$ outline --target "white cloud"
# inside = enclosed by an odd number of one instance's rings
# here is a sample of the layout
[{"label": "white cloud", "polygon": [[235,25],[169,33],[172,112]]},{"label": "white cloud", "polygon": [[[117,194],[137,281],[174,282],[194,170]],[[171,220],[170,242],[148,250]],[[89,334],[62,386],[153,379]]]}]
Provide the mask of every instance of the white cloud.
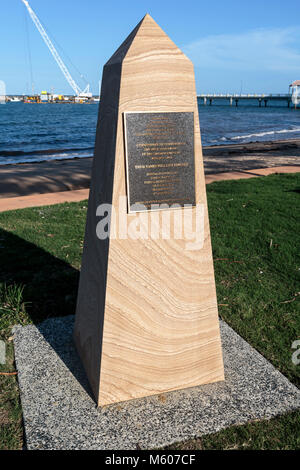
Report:
[{"label": "white cloud", "polygon": [[182,49],[193,62],[195,66],[218,69],[272,71],[287,72],[291,71],[300,72],[300,27],[291,27],[289,28],[265,29],[259,29],[237,34],[212,35],[204,37],[189,44],[185,45]]}]

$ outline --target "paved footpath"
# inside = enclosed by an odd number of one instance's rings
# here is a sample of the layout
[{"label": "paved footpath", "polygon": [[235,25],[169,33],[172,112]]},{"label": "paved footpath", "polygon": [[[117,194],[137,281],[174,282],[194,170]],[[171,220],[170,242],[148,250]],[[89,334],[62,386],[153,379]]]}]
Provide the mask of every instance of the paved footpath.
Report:
[{"label": "paved footpath", "polygon": [[[24,196],[0,198],[0,212],[1,212],[29,207],[35,207],[39,206],[50,205],[67,202],[76,202],[88,199],[89,191],[88,187],[83,189],[67,190],[58,192],[56,191],[47,193],[26,195]],[[293,166],[286,166],[245,170],[239,170],[228,172],[212,174],[207,174],[205,178],[207,184],[217,181],[244,179],[261,176],[264,176],[276,173],[293,173],[300,172],[300,165],[295,165]]]}]

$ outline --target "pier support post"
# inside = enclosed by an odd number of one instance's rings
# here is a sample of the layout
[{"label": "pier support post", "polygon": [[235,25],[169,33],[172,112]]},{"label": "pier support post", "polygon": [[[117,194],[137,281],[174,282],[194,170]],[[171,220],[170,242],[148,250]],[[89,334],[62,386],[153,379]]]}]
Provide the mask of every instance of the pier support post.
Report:
[{"label": "pier support post", "polygon": [[238,105],[238,99],[235,99],[235,104],[237,108]]},{"label": "pier support post", "polygon": [[204,103],[205,106],[207,103],[207,98],[205,96],[203,101]]},{"label": "pier support post", "polygon": [[210,97],[209,101],[209,105],[212,105],[212,99]]},{"label": "pier support post", "polygon": [[265,105],[266,108],[267,106],[267,101],[269,101],[265,99],[264,101]]},{"label": "pier support post", "polygon": [[230,106],[232,106],[233,102],[233,100],[231,96],[230,98]]},{"label": "pier support post", "polygon": [[261,99],[258,100],[259,104],[259,107],[261,107],[262,101]]}]

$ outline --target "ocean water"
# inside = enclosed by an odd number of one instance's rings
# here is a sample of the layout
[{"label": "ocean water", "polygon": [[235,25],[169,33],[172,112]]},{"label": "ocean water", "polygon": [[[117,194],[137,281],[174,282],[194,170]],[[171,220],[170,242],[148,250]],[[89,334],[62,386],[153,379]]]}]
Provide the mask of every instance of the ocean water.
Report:
[{"label": "ocean water", "polygon": [[[73,158],[80,158],[92,156],[95,138],[95,132],[97,120],[98,104],[39,104],[9,103],[0,107],[0,165],[25,162],[35,162],[47,160]],[[245,100],[236,107],[220,102],[209,106],[199,105],[199,112],[202,142],[203,146],[251,142],[300,138],[300,109],[295,110],[280,103],[259,108],[256,103]]]}]

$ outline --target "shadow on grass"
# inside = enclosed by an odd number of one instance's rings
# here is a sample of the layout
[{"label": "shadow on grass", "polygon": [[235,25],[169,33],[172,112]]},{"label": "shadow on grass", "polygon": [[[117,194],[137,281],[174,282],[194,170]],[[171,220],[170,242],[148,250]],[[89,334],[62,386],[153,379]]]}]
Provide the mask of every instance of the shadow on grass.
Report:
[{"label": "shadow on grass", "polygon": [[[74,315],[75,311],[79,276],[79,271],[41,248],[7,231],[0,229],[0,283],[8,285],[24,285],[23,296],[23,302],[27,303],[26,308],[26,316],[23,323],[33,322],[45,339],[90,396],[92,395],[83,367],[72,340],[73,316],[67,323],[70,329],[65,328],[66,322],[54,321],[50,317],[60,317],[68,315]],[[20,322],[13,309],[6,320],[6,324],[13,325]],[[0,328],[4,328],[2,322]]]},{"label": "shadow on grass", "polygon": [[294,189],[286,191],[287,192],[293,192],[299,194],[300,194],[300,188],[295,188],[297,189]]},{"label": "shadow on grass", "polygon": [[29,302],[26,308],[28,315],[33,323],[38,323],[49,317],[54,317],[63,316],[75,313],[76,301],[79,277],[79,272],[70,265],[63,261],[55,257],[48,252],[37,246],[7,231],[0,229],[0,283],[24,285],[23,298],[23,302]]}]

